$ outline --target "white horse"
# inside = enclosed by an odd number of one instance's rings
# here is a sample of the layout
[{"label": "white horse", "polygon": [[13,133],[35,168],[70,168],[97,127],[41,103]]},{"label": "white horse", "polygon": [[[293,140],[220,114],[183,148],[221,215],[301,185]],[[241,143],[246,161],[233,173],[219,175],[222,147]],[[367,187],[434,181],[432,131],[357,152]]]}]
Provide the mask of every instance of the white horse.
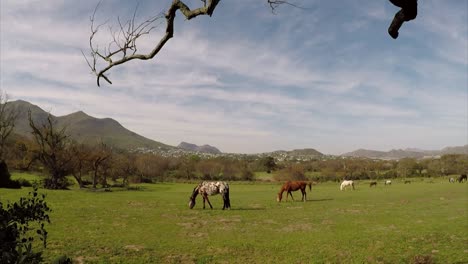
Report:
[{"label": "white horse", "polygon": [[385,185],[391,185],[392,184],[391,180],[386,180],[385,183]]},{"label": "white horse", "polygon": [[352,186],[353,190],[355,189],[354,186],[354,182],[351,180],[345,180],[341,183],[340,188],[341,192],[342,190],[346,190],[347,185],[348,186]]},{"label": "white horse", "polygon": [[229,187],[228,183],[219,181],[217,182],[208,182],[206,181],[199,184],[194,188],[191,196],[189,202],[189,208],[192,209],[195,205],[195,199],[199,193],[203,198],[203,209],[205,209],[205,202],[207,201],[211,209],[213,208],[207,196],[217,195],[215,194],[221,194],[224,203],[223,210],[226,208],[230,209]]},{"label": "white horse", "polygon": [[455,183],[455,179],[451,177],[449,180],[450,183]]}]

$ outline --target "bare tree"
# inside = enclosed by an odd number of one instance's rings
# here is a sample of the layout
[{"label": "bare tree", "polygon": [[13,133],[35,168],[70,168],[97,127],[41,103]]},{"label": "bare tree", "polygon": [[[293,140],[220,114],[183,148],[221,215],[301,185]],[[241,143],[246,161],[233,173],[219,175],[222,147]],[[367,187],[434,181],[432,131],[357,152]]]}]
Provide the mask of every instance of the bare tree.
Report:
[{"label": "bare tree", "polygon": [[99,146],[93,148],[93,150],[90,156],[91,166],[91,170],[93,174],[92,179],[93,177],[93,188],[97,188],[98,180],[100,180],[104,188],[107,184],[106,177],[106,170],[108,170],[110,166],[110,160],[112,157],[112,149],[102,142]]},{"label": "bare tree", "polygon": [[47,116],[47,120],[42,124],[36,124],[31,117],[31,111],[28,111],[28,117],[34,140],[38,144],[39,148],[38,158],[41,162],[48,170],[50,174],[50,178],[45,181],[45,187],[52,189],[63,189],[67,187],[67,182],[65,177],[71,170],[71,163],[73,156],[69,149],[69,144],[70,142],[66,133],[66,127],[60,129],[56,128],[55,123],[50,114]]},{"label": "bare tree", "polygon": [[12,108],[8,107],[9,99],[7,94],[0,90],[0,161],[4,161],[6,141],[12,132],[15,126],[15,122],[20,112]]},{"label": "bare tree", "polygon": [[7,165],[5,161],[6,145],[7,138],[9,137],[13,130],[15,125],[15,121],[19,113],[19,112],[14,110],[13,108],[7,107],[8,103],[8,98],[7,94],[0,90],[0,187],[16,187],[13,183],[10,178],[11,176]]}]

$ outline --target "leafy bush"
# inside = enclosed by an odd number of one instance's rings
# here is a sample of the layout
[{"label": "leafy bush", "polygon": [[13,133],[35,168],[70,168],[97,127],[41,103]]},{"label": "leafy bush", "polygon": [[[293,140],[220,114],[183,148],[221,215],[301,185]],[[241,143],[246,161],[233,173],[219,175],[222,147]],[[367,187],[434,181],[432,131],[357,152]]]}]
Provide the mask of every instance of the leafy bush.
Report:
[{"label": "leafy bush", "polygon": [[32,246],[34,238],[29,232],[34,229],[29,226],[35,222],[39,225],[35,232],[43,243],[44,249],[46,246],[47,232],[44,228],[44,222],[50,223],[48,213],[50,209],[44,200],[45,194],[39,195],[37,191],[37,186],[35,185],[27,197],[21,197],[18,202],[6,204],[6,209],[0,201],[0,241],[3,241],[0,244],[0,263],[38,263],[42,260],[41,256],[42,252],[34,252]]},{"label": "leafy bush", "polygon": [[44,188],[49,189],[63,189],[61,190],[69,189],[67,188],[73,184],[66,179],[68,178],[47,178],[42,181],[42,183]]}]

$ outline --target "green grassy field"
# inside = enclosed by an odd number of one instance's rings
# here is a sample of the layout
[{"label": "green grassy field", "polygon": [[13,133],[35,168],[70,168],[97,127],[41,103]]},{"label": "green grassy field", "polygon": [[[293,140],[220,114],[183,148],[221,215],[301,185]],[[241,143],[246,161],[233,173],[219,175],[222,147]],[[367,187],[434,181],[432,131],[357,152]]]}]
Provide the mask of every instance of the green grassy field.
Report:
[{"label": "green grassy field", "polygon": [[[314,186],[306,202],[275,202],[280,183],[231,183],[231,210],[222,211],[222,201],[220,195],[211,198],[214,209],[202,210],[202,202],[199,196],[194,210],[188,209],[188,198],[195,184],[167,183],[138,185],[141,190],[129,191],[96,192],[76,189],[64,191],[39,190],[47,195],[46,200],[52,209],[48,243],[44,256],[48,262],[63,254],[73,258],[75,263],[411,263],[416,256],[427,256],[435,263],[468,263],[468,184],[451,184],[444,180],[433,179],[432,183],[427,180],[413,179],[411,184],[394,181],[392,186],[384,186],[380,181],[377,188],[371,188],[363,181],[358,183],[356,191],[339,191],[338,183],[325,183]],[[32,189],[24,188],[20,190],[0,189],[1,202],[14,201]],[[14,174],[14,178],[22,177],[31,180],[35,176]],[[294,192],[295,199],[300,201],[300,193]]]}]

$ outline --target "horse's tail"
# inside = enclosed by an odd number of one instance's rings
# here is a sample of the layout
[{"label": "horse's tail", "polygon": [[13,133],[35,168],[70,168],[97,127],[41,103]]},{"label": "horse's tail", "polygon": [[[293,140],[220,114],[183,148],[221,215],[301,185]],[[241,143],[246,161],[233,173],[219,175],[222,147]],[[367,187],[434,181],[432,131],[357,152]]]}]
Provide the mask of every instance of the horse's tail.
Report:
[{"label": "horse's tail", "polygon": [[226,186],[228,187],[224,190],[223,194],[223,198],[224,204],[223,209],[228,208],[229,210],[231,206],[230,201],[229,190],[229,186]]},{"label": "horse's tail", "polygon": [[307,184],[309,187],[310,192],[312,187],[312,182],[308,182]]}]

